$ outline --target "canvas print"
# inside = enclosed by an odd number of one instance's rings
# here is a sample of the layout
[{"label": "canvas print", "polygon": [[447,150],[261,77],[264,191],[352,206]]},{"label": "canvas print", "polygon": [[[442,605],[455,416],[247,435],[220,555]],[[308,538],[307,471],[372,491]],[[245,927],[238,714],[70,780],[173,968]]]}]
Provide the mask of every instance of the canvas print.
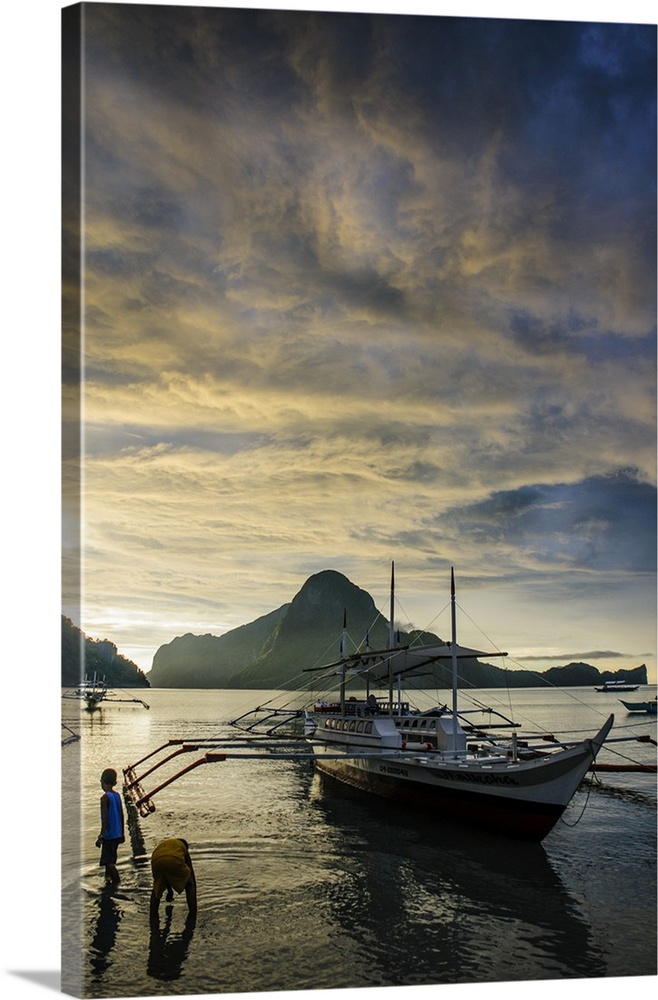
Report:
[{"label": "canvas print", "polygon": [[214,995],[425,986],[550,983],[633,976],[633,989],[656,976],[656,25],[429,14],[84,2],[63,9],[63,225],[62,990],[82,998]]}]

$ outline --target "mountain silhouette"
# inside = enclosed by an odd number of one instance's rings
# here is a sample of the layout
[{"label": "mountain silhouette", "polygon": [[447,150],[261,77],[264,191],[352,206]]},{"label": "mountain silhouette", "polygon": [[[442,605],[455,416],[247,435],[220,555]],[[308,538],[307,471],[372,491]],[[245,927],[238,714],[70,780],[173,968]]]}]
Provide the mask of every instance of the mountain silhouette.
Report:
[{"label": "mountain silhouette", "polygon": [[[371,596],[337,571],[325,570],[309,578],[282,615],[256,660],[232,678],[232,685],[246,687],[275,687],[294,679],[306,668],[332,662],[341,656],[342,621],[346,618],[348,642],[344,653],[349,654],[364,646],[365,636],[371,649],[386,648],[389,644],[389,622],[378,611]],[[406,633],[400,633],[400,641],[405,644],[411,637]]]},{"label": "mountain silhouette", "polygon": [[[190,687],[272,688],[294,682],[305,668],[331,662],[339,658],[343,619],[347,618],[348,646],[346,654],[362,648],[367,634],[371,649],[384,648],[389,644],[389,622],[377,609],[371,596],[336,570],[324,570],[308,579],[290,603],[267,615],[220,636],[186,634],[157,649],[149,676],[151,686]],[[418,634],[402,632],[399,637],[401,643],[411,642]],[[428,641],[435,641],[437,637],[428,632]]]}]

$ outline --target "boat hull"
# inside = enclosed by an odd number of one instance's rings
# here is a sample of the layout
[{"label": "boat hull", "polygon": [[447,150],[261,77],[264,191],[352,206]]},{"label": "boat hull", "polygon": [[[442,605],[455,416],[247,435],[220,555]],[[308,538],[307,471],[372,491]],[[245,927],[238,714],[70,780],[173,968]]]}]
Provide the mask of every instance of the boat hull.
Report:
[{"label": "boat hull", "polygon": [[649,714],[656,714],[657,709],[657,705],[656,701],[642,702],[627,702],[622,700],[622,703],[629,712],[633,712]]},{"label": "boat hull", "polygon": [[517,802],[482,793],[476,796],[457,788],[446,787],[429,790],[424,784],[409,780],[403,782],[392,776],[373,775],[342,763],[317,761],[317,769],[323,774],[359,789],[441,817],[450,822],[463,822],[527,841],[540,842],[550,833],[564,810],[563,806]]},{"label": "boat hull", "polygon": [[516,763],[510,762],[493,765],[451,762],[410,754],[376,754],[366,757],[350,756],[347,747],[345,759],[336,755],[336,748],[329,745],[314,745],[316,765],[319,771],[358,789],[443,816],[447,820],[457,820],[525,840],[540,842],[553,829],[591,765],[598,749],[596,741],[587,741],[576,747],[557,753],[550,759],[544,758]]}]

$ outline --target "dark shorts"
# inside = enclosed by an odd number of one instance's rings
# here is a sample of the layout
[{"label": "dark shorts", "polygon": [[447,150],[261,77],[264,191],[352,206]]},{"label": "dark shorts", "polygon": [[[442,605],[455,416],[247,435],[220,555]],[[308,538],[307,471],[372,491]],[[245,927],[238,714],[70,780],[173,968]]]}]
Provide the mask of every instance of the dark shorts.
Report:
[{"label": "dark shorts", "polygon": [[116,864],[117,858],[118,847],[121,842],[120,838],[114,838],[102,841],[100,860],[99,862],[100,866],[105,866],[109,864]]}]

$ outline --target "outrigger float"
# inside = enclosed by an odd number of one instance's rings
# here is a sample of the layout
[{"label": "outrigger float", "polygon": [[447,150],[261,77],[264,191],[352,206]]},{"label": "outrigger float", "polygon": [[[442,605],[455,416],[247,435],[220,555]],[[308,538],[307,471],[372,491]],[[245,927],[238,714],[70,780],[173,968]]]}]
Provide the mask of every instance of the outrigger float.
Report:
[{"label": "outrigger float", "polygon": [[61,725],[62,731],[61,743],[62,747],[79,740],[81,736],[68,726],[63,721]]},{"label": "outrigger float", "polygon": [[[396,646],[393,629],[394,575],[392,571],[389,648],[346,655],[347,633],[344,620],[340,659],[319,668],[308,668],[305,673],[323,671],[323,677],[339,677],[339,693],[333,700],[315,700],[301,708],[256,707],[230,723],[245,735],[228,739],[170,740],[124,770],[124,794],[128,803],[144,818],[155,810],[154,796],[184,775],[205,764],[237,759],[313,761],[318,770],[358,789],[518,838],[541,842],[562,815],[588,771],[656,771],[656,765],[627,762],[616,764],[595,763],[601,747],[630,740],[655,743],[650,737],[609,737],[615,718],[611,714],[595,735],[578,741],[560,740],[552,733],[519,734],[517,724],[499,712],[481,704],[463,711],[458,704],[458,661],[462,658],[505,656],[459,646],[456,639],[456,611],[454,571],[451,575],[452,640],[445,644]],[[443,660],[452,664],[452,704],[418,712],[402,696],[402,676],[424,671]],[[177,756],[193,752],[201,756],[146,792],[143,781]],[[346,697],[348,676],[367,686],[360,697]],[[388,684],[388,697],[377,697],[369,692],[371,683]],[[476,714],[486,718],[481,723],[472,718]],[[150,765],[139,774],[138,769],[151,760]]]}]

